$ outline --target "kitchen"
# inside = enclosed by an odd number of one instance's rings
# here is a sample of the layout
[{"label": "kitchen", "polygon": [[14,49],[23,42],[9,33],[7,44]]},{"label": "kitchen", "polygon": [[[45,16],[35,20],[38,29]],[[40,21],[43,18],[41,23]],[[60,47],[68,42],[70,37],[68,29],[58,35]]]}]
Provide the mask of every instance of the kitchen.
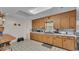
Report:
[{"label": "kitchen", "polygon": [[[37,51],[37,50],[39,51],[44,49],[40,48],[39,49],[39,45],[37,46],[36,46],[36,42],[38,45],[38,43],[42,46],[47,48],[50,47],[53,48],[51,47],[55,47],[59,49],[63,49],[67,51],[76,51],[78,49],[77,44],[77,37],[76,33],[78,29],[77,28],[77,17],[75,16],[78,16],[77,13],[78,15],[77,11],[78,13],[78,8],[72,7],[54,7],[50,8],[52,7],[46,8],[44,6],[44,10],[43,7],[33,7],[35,8],[27,7],[29,8],[25,7],[24,9],[20,8],[16,7],[18,8],[13,8],[7,12],[14,14],[14,13],[18,14],[18,16],[16,15],[11,15],[13,16],[9,15],[8,17],[6,22],[5,20],[5,26],[4,24],[5,29],[4,33],[8,33],[14,36],[15,38],[16,36],[16,40],[12,43],[13,45],[12,47],[15,49],[19,46],[22,45],[21,47],[22,47],[26,48],[25,50],[25,51],[33,49]],[[20,42],[14,43],[17,41],[18,37],[23,37],[25,40],[22,42]],[[35,46],[31,43],[31,41],[35,42]],[[35,9],[30,11],[32,12],[26,12],[30,10],[30,9]],[[18,26],[17,24],[21,24],[23,26]],[[16,48],[13,46],[16,46],[17,44],[17,47]],[[12,11],[16,9],[17,9],[16,11]],[[52,50],[52,51],[56,51],[54,50],[56,49]],[[25,43],[23,42],[27,42],[28,43]],[[4,8],[2,9],[6,9],[6,8]],[[33,48],[31,47],[35,47],[35,48]],[[36,49],[35,49],[36,47],[38,48]],[[10,8],[7,8],[7,10],[8,9]],[[9,19],[14,19],[12,20]],[[13,25],[16,24],[15,26]],[[17,11],[18,9],[18,13]],[[10,30],[11,28],[11,32]],[[28,41],[29,39],[29,43]],[[47,45],[48,47],[46,47]],[[28,48],[27,50],[27,46]],[[20,50],[19,48],[18,50]],[[59,51],[58,49],[57,51]],[[9,22],[11,23],[8,23]],[[16,29],[18,30],[15,30]],[[22,31],[24,32],[21,32]],[[26,45],[23,45],[24,44]],[[30,45],[31,44],[33,45]]]},{"label": "kitchen", "polygon": [[32,28],[33,32],[30,33],[31,37],[31,39],[45,43],[59,47],[69,50],[73,50],[77,49],[76,44],[77,46],[76,42],[77,44],[76,39],[76,33],[75,35],[76,31],[76,10],[71,10],[73,11],[69,11],[67,12],[61,13],[54,15],[48,16],[41,18],[33,20],[32,21]]}]

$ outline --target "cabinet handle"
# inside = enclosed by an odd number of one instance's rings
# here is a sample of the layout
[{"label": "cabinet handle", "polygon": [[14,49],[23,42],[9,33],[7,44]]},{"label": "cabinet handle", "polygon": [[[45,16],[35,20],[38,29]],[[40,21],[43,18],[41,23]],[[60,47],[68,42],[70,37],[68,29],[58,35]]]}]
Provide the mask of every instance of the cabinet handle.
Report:
[{"label": "cabinet handle", "polygon": [[65,39],[64,41],[66,41]]}]

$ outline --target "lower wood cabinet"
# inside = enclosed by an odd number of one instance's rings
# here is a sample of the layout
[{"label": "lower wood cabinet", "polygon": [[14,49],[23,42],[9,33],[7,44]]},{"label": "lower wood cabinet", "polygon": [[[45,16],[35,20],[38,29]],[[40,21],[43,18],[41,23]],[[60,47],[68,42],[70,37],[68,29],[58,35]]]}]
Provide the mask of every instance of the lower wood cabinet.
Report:
[{"label": "lower wood cabinet", "polygon": [[48,43],[49,44],[53,45],[54,44],[54,40],[53,36],[49,36]]},{"label": "lower wood cabinet", "polygon": [[75,44],[76,44],[75,39],[76,38],[68,37],[63,37],[63,48],[70,50],[75,50],[76,49]]},{"label": "lower wood cabinet", "polygon": [[60,47],[62,47],[62,41],[61,36],[55,36],[54,39],[54,45]]},{"label": "lower wood cabinet", "polygon": [[59,47],[69,50],[75,50],[76,48],[77,43],[76,42],[76,38],[75,37],[67,36],[54,35],[43,34],[37,33],[30,33],[30,39],[31,39],[45,43]]},{"label": "lower wood cabinet", "polygon": [[53,40],[54,40],[52,36],[50,35],[44,35],[44,39],[43,42],[49,44],[53,45]]}]

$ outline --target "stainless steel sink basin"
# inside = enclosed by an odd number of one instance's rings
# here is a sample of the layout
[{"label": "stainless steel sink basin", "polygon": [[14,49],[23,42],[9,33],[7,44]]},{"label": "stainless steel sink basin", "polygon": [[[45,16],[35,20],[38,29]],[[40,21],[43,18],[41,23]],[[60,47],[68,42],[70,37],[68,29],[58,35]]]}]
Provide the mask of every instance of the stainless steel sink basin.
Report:
[{"label": "stainless steel sink basin", "polygon": [[50,32],[46,32],[44,33],[53,34],[60,34],[62,33],[58,33]]}]

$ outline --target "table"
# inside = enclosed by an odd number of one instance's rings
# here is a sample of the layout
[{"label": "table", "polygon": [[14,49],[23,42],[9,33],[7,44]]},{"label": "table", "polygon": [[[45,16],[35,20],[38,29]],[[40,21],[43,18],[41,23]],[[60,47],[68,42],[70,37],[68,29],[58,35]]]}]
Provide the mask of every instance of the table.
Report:
[{"label": "table", "polygon": [[[13,36],[8,34],[4,34],[0,37],[2,37],[2,39],[0,39],[0,44],[6,44],[5,48],[7,45],[10,46],[10,43],[11,41],[17,39]],[[0,48],[2,48],[1,46]]]}]

